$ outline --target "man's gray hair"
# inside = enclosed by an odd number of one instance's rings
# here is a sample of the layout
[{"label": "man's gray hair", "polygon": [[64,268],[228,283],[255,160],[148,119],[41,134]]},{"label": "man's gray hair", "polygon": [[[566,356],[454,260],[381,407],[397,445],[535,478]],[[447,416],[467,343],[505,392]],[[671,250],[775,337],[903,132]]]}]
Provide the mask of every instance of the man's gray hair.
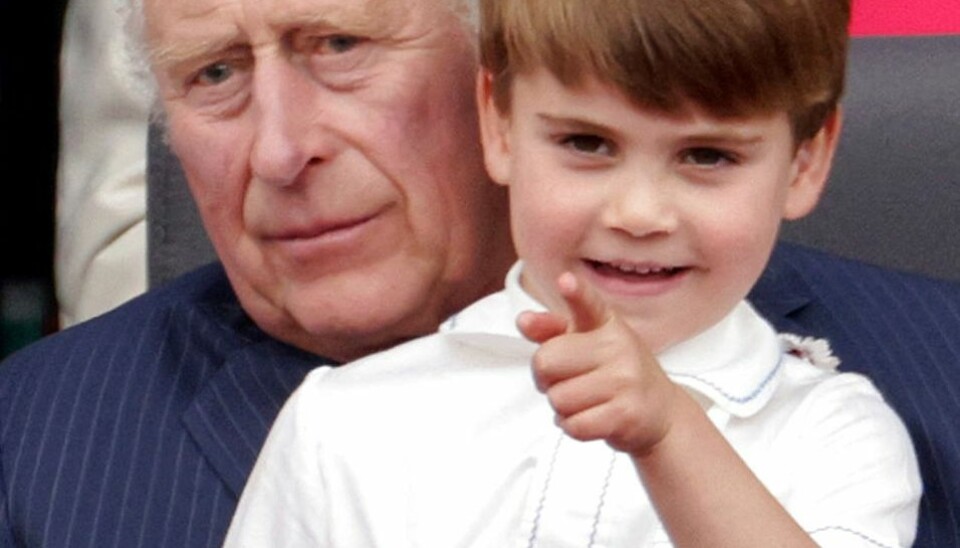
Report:
[{"label": "man's gray hair", "polygon": [[151,109],[154,114],[159,114],[160,109],[156,108],[159,100],[156,83],[150,68],[150,55],[146,39],[143,0],[113,0],[113,8],[118,15],[118,19],[123,27],[123,37],[121,59],[126,78],[127,85],[134,91],[141,94],[155,106]]}]

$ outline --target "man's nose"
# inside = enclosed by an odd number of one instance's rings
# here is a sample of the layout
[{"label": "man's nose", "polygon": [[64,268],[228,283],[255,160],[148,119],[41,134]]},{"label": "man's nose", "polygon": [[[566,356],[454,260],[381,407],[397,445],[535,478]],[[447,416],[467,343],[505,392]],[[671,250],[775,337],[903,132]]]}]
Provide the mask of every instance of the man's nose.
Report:
[{"label": "man's nose", "polygon": [[269,184],[283,186],[294,184],[308,166],[321,163],[328,159],[331,151],[324,149],[326,145],[316,86],[309,77],[286,59],[279,58],[261,62],[254,73],[253,106],[256,123],[254,129],[255,133],[250,162],[253,177]]},{"label": "man's nose", "polygon": [[631,179],[613,183],[613,190],[609,195],[602,214],[602,221],[607,228],[638,238],[670,234],[677,229],[679,222],[678,210],[673,190],[668,179],[664,177],[631,177]]}]

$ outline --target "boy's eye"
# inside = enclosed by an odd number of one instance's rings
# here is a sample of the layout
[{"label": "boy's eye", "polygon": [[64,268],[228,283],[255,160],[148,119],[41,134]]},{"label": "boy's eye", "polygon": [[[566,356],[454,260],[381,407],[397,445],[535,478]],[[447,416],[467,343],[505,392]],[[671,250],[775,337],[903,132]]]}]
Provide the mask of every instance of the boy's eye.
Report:
[{"label": "boy's eye", "polygon": [[561,144],[578,152],[590,154],[610,155],[614,152],[612,143],[600,136],[589,134],[575,134],[565,136],[560,140]]},{"label": "boy's eye", "polygon": [[730,153],[719,149],[708,147],[697,147],[684,150],[681,160],[685,163],[692,164],[698,166],[711,167],[735,162],[735,157]]}]

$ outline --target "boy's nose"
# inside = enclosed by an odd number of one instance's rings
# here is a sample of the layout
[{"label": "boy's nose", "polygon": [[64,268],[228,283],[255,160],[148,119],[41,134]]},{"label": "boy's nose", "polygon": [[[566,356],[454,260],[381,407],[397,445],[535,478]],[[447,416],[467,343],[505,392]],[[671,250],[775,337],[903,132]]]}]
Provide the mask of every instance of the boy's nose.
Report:
[{"label": "boy's nose", "polygon": [[634,238],[639,238],[669,234],[675,231],[679,223],[677,208],[667,181],[650,178],[650,179],[624,181],[617,191],[612,193],[602,215],[602,221],[607,228],[624,233]]}]

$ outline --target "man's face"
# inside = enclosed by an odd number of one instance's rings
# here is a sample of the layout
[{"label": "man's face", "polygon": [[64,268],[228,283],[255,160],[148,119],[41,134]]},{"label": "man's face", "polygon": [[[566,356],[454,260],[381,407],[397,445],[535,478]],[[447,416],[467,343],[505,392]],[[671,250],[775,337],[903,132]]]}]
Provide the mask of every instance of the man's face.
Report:
[{"label": "man's face", "polygon": [[263,329],[284,341],[336,359],[348,359],[434,329],[446,316],[499,286],[512,258],[503,193],[485,176],[478,144],[473,87],[475,64],[471,35],[450,10],[448,0],[146,0],[147,38],[169,125],[171,146],[182,162],[207,230],[245,309]]},{"label": "man's face", "polygon": [[488,164],[495,179],[510,186],[514,241],[525,264],[521,282],[532,294],[552,309],[563,310],[565,305],[555,286],[559,275],[569,270],[586,283],[657,352],[699,333],[722,319],[747,293],[766,265],[781,219],[802,216],[816,204],[831,149],[820,136],[795,148],[787,113],[722,120],[691,107],[683,113],[670,115],[637,107],[615,89],[593,80],[572,90],[543,70],[515,78],[511,114],[502,117],[483,96]]}]

